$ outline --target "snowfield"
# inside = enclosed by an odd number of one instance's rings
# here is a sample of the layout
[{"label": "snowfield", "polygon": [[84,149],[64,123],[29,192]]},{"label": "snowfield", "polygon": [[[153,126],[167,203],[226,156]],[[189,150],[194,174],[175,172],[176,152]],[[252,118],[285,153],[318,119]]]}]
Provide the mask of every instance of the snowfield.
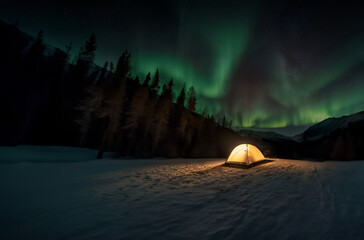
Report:
[{"label": "snowfield", "polygon": [[117,159],[94,160],[97,151],[77,148],[20,146],[21,147],[0,147],[0,239],[7,239],[364,239],[364,161],[340,162],[319,162],[277,159],[273,162],[247,169],[219,167],[226,159]]}]

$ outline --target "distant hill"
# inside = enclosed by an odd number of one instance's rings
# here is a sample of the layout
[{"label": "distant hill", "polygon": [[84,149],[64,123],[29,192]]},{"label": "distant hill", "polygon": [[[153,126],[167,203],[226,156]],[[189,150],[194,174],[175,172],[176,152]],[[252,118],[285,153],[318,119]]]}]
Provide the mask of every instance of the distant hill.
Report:
[{"label": "distant hill", "polygon": [[258,131],[243,129],[239,131],[238,132],[240,136],[254,137],[263,139],[280,140],[292,140],[292,138],[272,131]]},{"label": "distant hill", "polygon": [[248,130],[256,132],[273,132],[277,133],[281,135],[290,137],[295,136],[302,133],[306,130],[309,129],[307,128],[313,125],[311,124],[308,124],[304,125],[297,125],[299,126],[290,125],[283,127],[270,128],[252,127],[233,127],[233,131],[234,129],[237,133],[238,132],[242,130]]},{"label": "distant hill", "polygon": [[361,112],[337,118],[329,118],[311,127],[300,136],[302,142],[299,144],[300,150],[300,156],[303,157],[340,160],[352,160],[359,159],[364,160],[364,154],[363,150],[364,142],[364,112]]},{"label": "distant hill", "polygon": [[343,129],[348,128],[350,123],[353,123],[358,122],[364,120],[364,111],[346,116],[344,116],[336,118],[335,117],[326,119],[310,127],[305,131],[301,134],[298,135],[293,138],[294,140],[302,142],[303,141],[310,141],[317,140],[324,137],[329,135],[335,131],[341,129]]},{"label": "distant hill", "polygon": [[335,118],[329,118],[308,128],[308,129],[301,134],[291,137],[286,136],[273,132],[268,132],[248,130],[242,130],[238,131],[239,135],[243,137],[247,137],[268,143],[270,143],[267,149],[270,149],[273,155],[282,156],[282,155],[293,156],[293,158],[304,158],[328,160],[347,160],[364,159],[364,154],[363,150],[364,142],[364,111],[349,115]]}]

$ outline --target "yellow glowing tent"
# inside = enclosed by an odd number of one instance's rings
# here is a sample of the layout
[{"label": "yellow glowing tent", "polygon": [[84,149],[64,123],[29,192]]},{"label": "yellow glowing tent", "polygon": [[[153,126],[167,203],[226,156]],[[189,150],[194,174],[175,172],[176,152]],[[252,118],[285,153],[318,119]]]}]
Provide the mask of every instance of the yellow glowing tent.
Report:
[{"label": "yellow glowing tent", "polygon": [[261,162],[265,160],[264,156],[258,148],[252,145],[248,144],[241,144],[234,148],[230,155],[225,164],[228,165],[238,165],[247,166],[256,165],[257,162]]}]

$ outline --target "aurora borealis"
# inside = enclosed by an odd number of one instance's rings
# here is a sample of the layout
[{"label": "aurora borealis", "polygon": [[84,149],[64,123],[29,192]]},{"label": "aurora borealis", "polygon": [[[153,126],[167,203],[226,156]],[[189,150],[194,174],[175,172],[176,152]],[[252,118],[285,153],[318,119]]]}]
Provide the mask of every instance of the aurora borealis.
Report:
[{"label": "aurora borealis", "polygon": [[42,28],[45,33],[45,40],[55,46],[62,48],[72,40],[75,53],[91,33],[96,32],[98,47],[96,54],[96,63],[102,66],[105,61],[115,61],[124,49],[129,49],[133,57],[133,73],[142,78],[149,71],[153,72],[158,68],[164,82],[174,77],[177,92],[183,84],[192,85],[196,88],[198,95],[198,108],[202,109],[206,106],[218,118],[225,114],[232,119],[235,127],[279,128],[311,125],[329,117],[336,117],[364,110],[364,28],[363,6],[358,3],[327,1],[282,1],[278,2],[264,1],[180,1],[157,1],[152,3],[145,1],[101,1],[97,3],[88,3],[87,11],[83,11],[85,3],[51,3],[14,1],[0,4],[0,13],[4,21],[11,22],[19,21],[19,28],[34,35]]}]

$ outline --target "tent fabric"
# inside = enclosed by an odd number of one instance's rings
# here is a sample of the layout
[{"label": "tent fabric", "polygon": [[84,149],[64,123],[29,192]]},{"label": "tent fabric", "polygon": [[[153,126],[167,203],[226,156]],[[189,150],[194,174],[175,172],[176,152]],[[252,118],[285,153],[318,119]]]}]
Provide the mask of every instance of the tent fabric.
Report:
[{"label": "tent fabric", "polygon": [[253,145],[249,144],[241,144],[234,148],[226,162],[228,164],[240,164],[249,165],[254,163],[265,159],[264,155],[261,152],[258,148]]}]

